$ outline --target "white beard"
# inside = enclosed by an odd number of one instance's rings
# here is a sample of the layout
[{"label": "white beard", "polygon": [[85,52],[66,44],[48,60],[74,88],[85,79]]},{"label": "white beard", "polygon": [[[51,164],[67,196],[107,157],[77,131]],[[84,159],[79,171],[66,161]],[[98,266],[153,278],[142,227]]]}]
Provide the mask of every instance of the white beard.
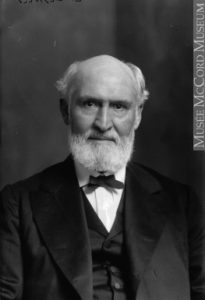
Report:
[{"label": "white beard", "polygon": [[113,174],[120,170],[121,168],[125,167],[128,162],[131,158],[133,151],[135,133],[134,128],[129,136],[122,139],[121,140],[117,134],[108,135],[110,136],[101,134],[101,136],[112,137],[116,141],[103,141],[89,140],[88,137],[90,137],[90,133],[81,135],[77,135],[72,133],[69,127],[69,135],[68,133],[70,150],[75,160],[85,167],[87,169],[92,172],[96,171],[101,172]]}]

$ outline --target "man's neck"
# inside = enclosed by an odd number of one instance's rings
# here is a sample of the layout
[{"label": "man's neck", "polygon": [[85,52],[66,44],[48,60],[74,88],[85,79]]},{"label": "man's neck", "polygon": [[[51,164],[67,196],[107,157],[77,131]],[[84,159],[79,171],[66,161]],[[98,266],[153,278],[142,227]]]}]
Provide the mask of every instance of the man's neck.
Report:
[{"label": "man's neck", "polygon": [[89,177],[92,176],[96,177],[104,175],[105,176],[114,175],[116,179],[124,183],[125,181],[126,170],[126,166],[117,171],[115,174],[112,174],[108,172],[103,172],[91,171],[86,168],[81,164],[78,162],[74,160],[75,169],[79,184],[80,187],[86,185],[89,181]]}]

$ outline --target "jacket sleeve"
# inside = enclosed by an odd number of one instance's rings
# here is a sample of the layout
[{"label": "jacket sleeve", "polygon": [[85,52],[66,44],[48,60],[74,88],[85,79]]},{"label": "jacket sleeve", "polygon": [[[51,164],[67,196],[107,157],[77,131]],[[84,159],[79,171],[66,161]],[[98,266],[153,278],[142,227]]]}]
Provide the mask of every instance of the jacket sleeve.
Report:
[{"label": "jacket sleeve", "polygon": [[205,207],[204,203],[197,198],[195,194],[191,191],[189,194],[188,222],[189,224],[189,268],[191,291],[191,300],[205,300]]},{"label": "jacket sleeve", "polygon": [[0,300],[11,300],[13,299],[17,300],[22,299],[23,273],[22,258],[21,243],[20,230],[19,209],[18,198],[12,190],[10,186],[6,186],[1,193],[0,202]]}]

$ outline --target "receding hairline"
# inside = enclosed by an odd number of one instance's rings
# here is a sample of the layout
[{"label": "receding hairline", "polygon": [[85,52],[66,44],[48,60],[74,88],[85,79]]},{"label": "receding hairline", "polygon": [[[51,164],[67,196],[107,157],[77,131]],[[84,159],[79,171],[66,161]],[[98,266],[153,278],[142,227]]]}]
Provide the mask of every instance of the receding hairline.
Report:
[{"label": "receding hairline", "polygon": [[84,75],[88,74],[94,70],[98,69],[102,70],[105,69],[109,73],[113,72],[114,68],[116,67],[117,72],[119,70],[123,73],[127,75],[133,80],[134,80],[133,75],[133,73],[130,67],[124,62],[114,57],[107,55],[99,55],[101,56],[96,56],[82,61],[78,61],[74,62],[71,66],[73,65],[73,76],[75,80],[74,79],[75,83],[80,78],[82,74]]},{"label": "receding hairline", "polygon": [[131,71],[129,67],[126,63],[114,57],[107,55],[99,55],[101,56],[97,56],[81,61],[79,61],[77,65],[78,71],[79,72],[83,70],[83,68],[87,69],[91,68],[91,70],[93,69],[104,68],[108,68],[106,69],[112,71],[112,68],[116,66],[117,69],[120,69],[124,71],[125,72],[129,72],[129,74],[131,74],[130,71]]},{"label": "receding hairline", "polygon": [[98,57],[89,59],[84,61],[77,62],[75,67],[75,71],[73,75],[73,80],[74,88],[78,88],[81,83],[88,78],[93,78],[94,80],[98,77],[101,79],[107,76],[108,76],[109,79],[110,77],[111,76],[117,79],[125,81],[129,80],[134,89],[135,81],[133,77],[133,73],[129,66],[119,60],[114,58],[106,57],[103,56],[98,59]]},{"label": "receding hairline", "polygon": [[126,72],[133,81],[133,86],[135,87],[137,96],[138,96],[140,102],[143,102],[148,99],[149,92],[146,90],[144,77],[141,71],[138,67],[131,63],[127,63],[116,58],[112,56],[106,55],[101,55],[99,56],[92,57],[82,61],[77,61],[71,64],[66,70],[62,78],[56,82],[56,87],[58,91],[66,97],[71,98],[72,93],[77,87],[79,80],[80,75],[85,71],[85,73],[87,68],[91,67],[91,70],[99,67],[106,68],[107,65],[109,70],[111,65],[115,65],[121,69]]}]

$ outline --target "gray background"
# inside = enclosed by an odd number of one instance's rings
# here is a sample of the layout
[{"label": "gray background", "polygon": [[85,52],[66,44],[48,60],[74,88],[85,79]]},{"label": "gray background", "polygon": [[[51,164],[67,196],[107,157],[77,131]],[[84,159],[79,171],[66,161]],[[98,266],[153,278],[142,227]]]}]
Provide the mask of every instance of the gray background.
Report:
[{"label": "gray background", "polygon": [[144,110],[142,123],[137,133],[135,159],[140,162],[176,180],[192,185],[200,196],[205,198],[205,194],[202,182],[205,178],[205,166],[204,152],[193,152],[192,147],[192,7],[192,0],[123,0],[84,0],[77,2],[70,0],[54,0],[48,4],[44,1],[34,1],[30,3],[20,4],[19,0],[3,0],[1,6],[2,21],[1,56],[1,186],[29,176],[56,162],[63,160],[67,154],[67,145],[66,130],[59,112],[58,94],[54,86],[55,82],[61,75],[70,63],[76,60],[81,60],[91,56],[105,53],[116,56],[123,60],[135,63],[143,70],[150,93],[150,99]]}]

